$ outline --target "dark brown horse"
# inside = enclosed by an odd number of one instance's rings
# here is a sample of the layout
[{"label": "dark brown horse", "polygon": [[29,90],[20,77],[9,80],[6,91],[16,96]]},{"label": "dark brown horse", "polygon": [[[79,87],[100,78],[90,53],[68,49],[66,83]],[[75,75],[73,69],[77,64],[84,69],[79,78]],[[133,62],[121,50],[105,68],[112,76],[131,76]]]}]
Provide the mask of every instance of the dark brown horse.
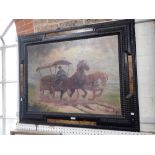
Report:
[{"label": "dark brown horse", "polygon": [[87,63],[85,62],[87,61],[82,60],[80,61],[79,62],[77,66],[77,70],[71,77],[66,79],[63,81],[62,82],[62,87],[61,87],[62,89],[60,90],[61,92],[60,98],[62,99],[63,98],[63,94],[68,90],[70,90],[70,93],[69,95],[71,98],[74,93],[76,89],[81,89],[84,93],[85,94],[81,96],[86,97],[87,93],[87,92],[84,87],[86,85],[87,81],[87,74],[86,76],[85,71],[88,71],[89,69],[89,67]]}]

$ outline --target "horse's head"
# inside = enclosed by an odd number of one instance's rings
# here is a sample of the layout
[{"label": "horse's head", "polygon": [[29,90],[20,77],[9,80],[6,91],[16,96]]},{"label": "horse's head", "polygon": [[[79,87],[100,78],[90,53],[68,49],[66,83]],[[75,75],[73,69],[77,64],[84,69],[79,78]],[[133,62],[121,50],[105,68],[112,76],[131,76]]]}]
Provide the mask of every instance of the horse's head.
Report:
[{"label": "horse's head", "polygon": [[77,70],[81,70],[82,71],[87,70],[88,71],[90,69],[86,61],[84,60],[83,60],[79,61],[79,63],[77,65]]}]

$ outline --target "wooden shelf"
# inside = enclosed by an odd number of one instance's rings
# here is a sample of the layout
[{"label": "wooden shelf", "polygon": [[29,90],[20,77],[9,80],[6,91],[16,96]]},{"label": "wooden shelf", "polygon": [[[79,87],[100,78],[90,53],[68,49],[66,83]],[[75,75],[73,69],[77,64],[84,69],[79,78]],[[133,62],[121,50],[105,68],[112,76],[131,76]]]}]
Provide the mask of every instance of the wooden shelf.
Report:
[{"label": "wooden shelf", "polygon": [[24,130],[20,130],[16,129],[11,131],[10,130],[10,135],[61,135],[61,133],[52,132],[48,132],[44,131],[43,132],[39,131],[34,131]]}]

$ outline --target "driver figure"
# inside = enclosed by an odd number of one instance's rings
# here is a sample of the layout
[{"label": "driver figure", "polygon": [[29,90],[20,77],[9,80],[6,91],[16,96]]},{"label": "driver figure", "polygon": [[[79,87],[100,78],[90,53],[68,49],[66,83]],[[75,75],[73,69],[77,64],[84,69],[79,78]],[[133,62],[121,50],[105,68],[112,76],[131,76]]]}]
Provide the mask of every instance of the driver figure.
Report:
[{"label": "driver figure", "polygon": [[58,68],[59,69],[56,75],[56,79],[55,84],[61,85],[62,81],[67,78],[67,74],[66,73],[60,65]]}]

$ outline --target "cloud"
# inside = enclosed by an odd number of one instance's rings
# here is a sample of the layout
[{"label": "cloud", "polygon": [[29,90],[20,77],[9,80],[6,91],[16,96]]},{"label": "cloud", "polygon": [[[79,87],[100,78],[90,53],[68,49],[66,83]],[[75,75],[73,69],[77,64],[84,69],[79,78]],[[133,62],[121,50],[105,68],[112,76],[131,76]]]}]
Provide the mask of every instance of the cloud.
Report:
[{"label": "cloud", "polygon": [[88,72],[93,72],[98,70],[101,71],[106,72],[109,74],[111,81],[117,80],[117,82],[119,78],[118,51],[118,40],[117,36],[113,35],[115,36],[109,36],[97,38],[85,39],[70,41],[61,42],[44,44],[29,46],[28,49],[29,76],[29,80],[34,82],[38,77],[39,76],[36,70],[37,67],[51,63],[53,63],[58,60],[62,59],[66,59],[72,63],[71,74],[75,72],[78,61],[83,59],[87,61],[90,67],[90,71]]}]

